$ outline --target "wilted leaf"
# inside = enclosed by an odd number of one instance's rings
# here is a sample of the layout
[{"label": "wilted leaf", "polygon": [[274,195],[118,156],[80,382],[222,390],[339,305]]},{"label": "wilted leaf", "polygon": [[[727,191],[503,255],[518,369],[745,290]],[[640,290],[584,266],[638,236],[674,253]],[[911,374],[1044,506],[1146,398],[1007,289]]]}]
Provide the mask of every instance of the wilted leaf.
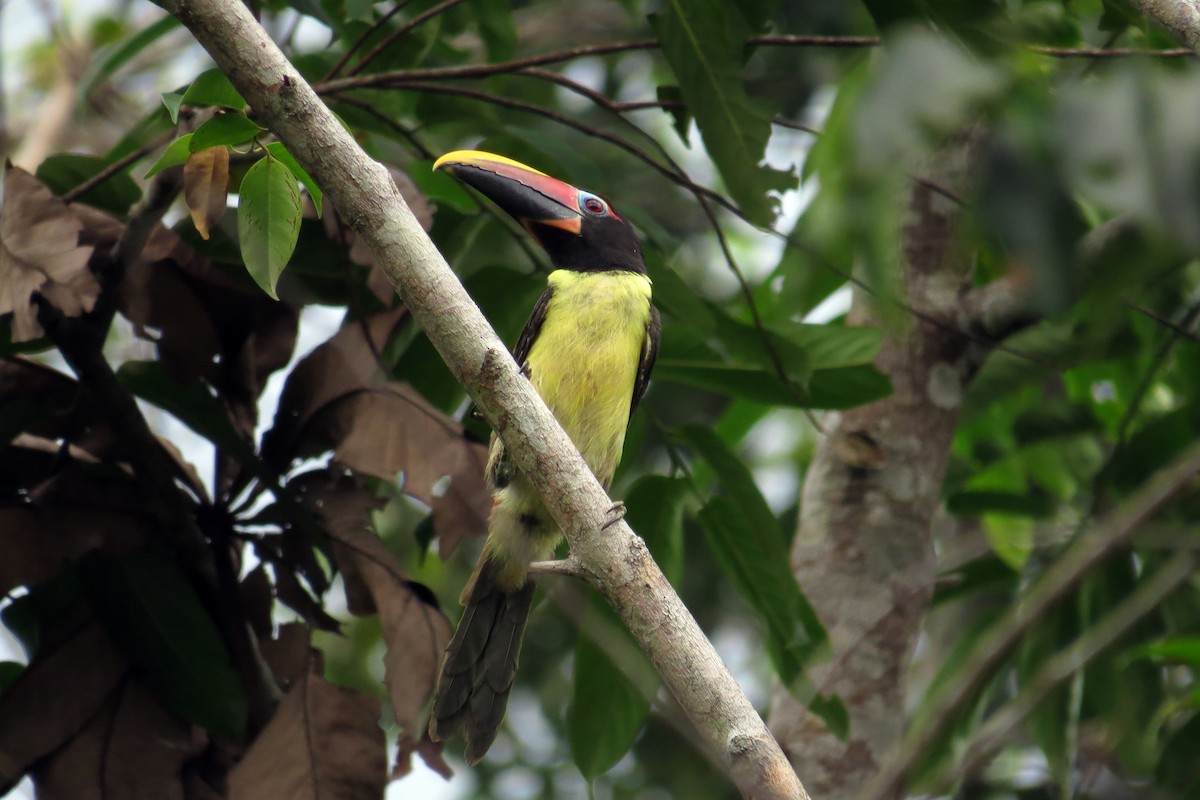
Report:
[{"label": "wilted leaf", "polygon": [[239,582],[239,598],[247,621],[258,637],[265,639],[269,638],[274,628],[272,614],[274,600],[271,583],[264,563],[260,563]]},{"label": "wilted leaf", "polygon": [[293,306],[273,302],[197,254],[174,233],[160,228],[151,237],[141,258],[129,267],[120,288],[120,311],[129,318],[140,337],[157,343],[160,359],[179,380],[200,376],[217,388],[232,411],[235,424],[248,436],[256,426],[257,398],[270,374],[288,363],[294,347],[299,312]]},{"label": "wilted leaf", "polygon": [[104,751],[115,714],[120,687],[107,700],[80,732],[47,757],[34,765],[32,776],[39,800],[104,800],[103,787],[97,777],[103,775]]},{"label": "wilted leaf", "polygon": [[333,543],[335,556],[344,576],[348,603],[355,614],[378,612],[387,649],[384,657],[385,679],[397,721],[410,734],[421,731],[420,715],[435,687],[443,652],[450,639],[450,624],[428,589],[408,579],[387,547],[370,529],[370,510],[378,505],[372,495],[349,478],[322,481],[319,475],[311,474],[306,495],[310,504],[322,518]]},{"label": "wilted leaf", "polygon": [[86,800],[118,797],[131,798],[161,798],[165,800],[185,800],[181,772],[185,762],[199,755],[206,743],[206,735],[167,712],[135,681],[126,681],[116,692],[108,708],[98,715],[66,746],[37,766],[34,776],[40,800]]},{"label": "wilted leaf", "polygon": [[403,491],[432,506],[441,555],[448,556],[462,539],[484,533],[492,499],[482,480],[487,448],[465,437],[462,426],[429,404],[405,384],[386,383],[377,356],[383,352],[394,330],[407,317],[404,308],[396,308],[344,326],[337,334],[296,365],[283,390],[273,427],[263,437],[262,453],[273,469],[284,469],[293,459],[333,449],[338,460],[357,471],[392,481],[402,474]]},{"label": "wilted leaf", "polygon": [[276,285],[296,246],[303,209],[303,203],[295,178],[284,165],[268,153],[248,170],[239,187],[238,223],[239,243],[247,270],[256,283],[271,297],[277,299]]},{"label": "wilted leaf", "polygon": [[452,551],[462,539],[484,533],[492,499],[483,481],[487,447],[466,438],[460,425],[429,404],[405,384],[389,383],[379,388],[359,393],[332,404],[313,418],[311,433],[320,450],[332,444],[336,460],[358,472],[388,480],[401,479],[404,492],[432,506],[441,552]]},{"label": "wilted leaf", "polygon": [[223,144],[191,152],[184,166],[184,198],[197,232],[207,241],[211,227],[217,223],[226,211],[229,170],[229,152]]},{"label": "wilted leaf", "polygon": [[[427,232],[431,229],[437,205],[427,199],[407,173],[389,164],[387,168],[402,197],[423,229]],[[349,243],[349,258],[356,263],[368,266],[374,265],[374,258],[349,227],[343,224],[330,204],[324,210],[325,230],[333,240]]]},{"label": "wilted leaf", "polygon": [[98,625],[89,625],[77,633],[39,656],[0,699],[0,793],[7,792],[23,775],[33,761],[57,749],[82,729],[101,706],[128,670],[127,664]]},{"label": "wilted leaf", "polygon": [[16,343],[40,337],[43,333],[32,298],[36,291],[67,316],[77,316],[92,309],[101,289],[87,266],[93,248],[78,245],[83,226],[66,205],[28,172],[10,165],[6,168],[3,199],[0,209],[0,314],[14,312],[12,339]]},{"label": "wilted leaf", "polygon": [[339,398],[382,382],[384,378],[379,359],[397,328],[407,317],[407,309],[397,307],[361,320],[349,320],[339,331],[301,360],[290,373],[281,394],[273,426],[263,435],[262,456],[273,469],[282,470],[297,456],[297,446],[305,428],[315,413]]},{"label": "wilted leaf", "polygon": [[335,686],[310,672],[286,696],[272,719],[242,759],[229,774],[229,800],[359,800],[382,797],[387,779],[385,737],[378,724],[380,711],[378,699]]},{"label": "wilted leaf", "polygon": [[146,532],[143,519],[137,513],[90,508],[44,508],[33,505],[0,506],[0,594],[4,594],[19,586],[39,583],[56,575],[67,559],[76,559],[92,549],[101,549],[111,552],[128,552],[140,546],[145,540]]},{"label": "wilted leaf", "polygon": [[241,684],[218,630],[175,560],[144,549],[127,555],[113,556],[91,553],[80,562],[80,575],[92,608],[128,657],[141,668],[160,698],[176,713],[215,732],[232,737],[240,736],[246,723],[247,707]]},{"label": "wilted leaf", "polygon": [[418,740],[403,732],[399,738],[396,759],[390,778],[394,780],[407,776],[412,770],[412,754],[419,754],[426,765],[448,781],[453,777],[453,771],[443,756],[444,743],[430,739],[426,730]]},{"label": "wilted leaf", "polygon": [[278,599],[298,614],[307,622],[317,629],[330,632],[340,632],[341,628],[340,622],[326,612],[323,605],[301,582],[294,571],[287,565],[277,564],[275,568],[275,585]]},{"label": "wilted leaf", "polygon": [[[314,659],[319,659],[319,654],[310,647],[311,633],[307,625],[300,622],[292,622],[281,625],[275,637],[262,639],[259,644],[263,657],[272,672],[278,685],[286,692],[308,672]],[[319,664],[311,668],[320,671]]]}]

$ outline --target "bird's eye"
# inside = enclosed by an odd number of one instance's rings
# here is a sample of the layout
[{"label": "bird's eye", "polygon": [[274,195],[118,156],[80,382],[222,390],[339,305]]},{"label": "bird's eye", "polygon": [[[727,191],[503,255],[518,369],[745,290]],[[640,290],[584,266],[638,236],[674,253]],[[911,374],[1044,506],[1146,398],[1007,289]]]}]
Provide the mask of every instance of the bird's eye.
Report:
[{"label": "bird's eye", "polygon": [[590,213],[597,216],[605,216],[608,212],[608,206],[604,201],[594,195],[584,194],[582,197],[582,205],[585,210]]}]

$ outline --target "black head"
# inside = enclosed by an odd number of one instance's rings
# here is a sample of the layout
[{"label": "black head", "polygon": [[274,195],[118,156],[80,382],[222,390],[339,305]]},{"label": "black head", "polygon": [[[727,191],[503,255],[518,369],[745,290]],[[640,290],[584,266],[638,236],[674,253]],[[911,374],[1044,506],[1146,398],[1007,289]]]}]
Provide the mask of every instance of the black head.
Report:
[{"label": "black head", "polygon": [[572,186],[510,159],[481,151],[456,151],[440,157],[434,164],[435,169],[444,168],[485,195],[532,233],[548,254],[555,267],[580,271],[603,270],[627,270],[642,273],[646,271],[639,239],[633,227],[603,198]]}]

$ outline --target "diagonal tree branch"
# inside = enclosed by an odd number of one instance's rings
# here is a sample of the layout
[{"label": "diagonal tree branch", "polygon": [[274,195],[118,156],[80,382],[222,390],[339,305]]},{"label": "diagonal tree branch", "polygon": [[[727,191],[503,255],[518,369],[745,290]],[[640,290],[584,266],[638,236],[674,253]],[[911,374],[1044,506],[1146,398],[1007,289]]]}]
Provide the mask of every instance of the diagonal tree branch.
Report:
[{"label": "diagonal tree branch", "polygon": [[863,797],[880,800],[896,796],[904,784],[907,773],[923,758],[958,717],[959,713],[1031,626],[1065,595],[1104,558],[1126,543],[1153,515],[1193,481],[1200,472],[1200,444],[1193,444],[1172,462],[1157,472],[1142,489],[1074,543],[1025,594],[1020,604],[1014,606],[973,647],[964,662],[961,679],[946,683],[931,700],[930,724],[911,732],[898,752],[879,771]]},{"label": "diagonal tree branch", "polygon": [[453,373],[505,441],[518,467],[527,475],[571,543],[572,552],[591,581],[617,611],[700,733],[720,752],[739,791],[747,798],[807,798],[807,794],[770,733],[638,537],[621,521],[600,533],[612,504],[556,420],[519,371],[512,358],[411,213],[384,167],[371,160],[338,122],[239,0],[182,0],[174,11],[253,107],[327,193],[338,211],[371,251]]}]

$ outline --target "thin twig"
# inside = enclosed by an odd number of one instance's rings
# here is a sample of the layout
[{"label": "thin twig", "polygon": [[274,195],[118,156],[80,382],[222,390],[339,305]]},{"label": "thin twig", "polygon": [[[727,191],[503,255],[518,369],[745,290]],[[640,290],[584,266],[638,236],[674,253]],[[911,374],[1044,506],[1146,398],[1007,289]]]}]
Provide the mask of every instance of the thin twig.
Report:
[{"label": "thin twig", "polygon": [[443,2],[420,14],[400,26],[364,56],[350,71],[350,77],[358,75],[375,59],[401,38],[423,23],[464,2],[464,0],[443,0]]},{"label": "thin twig", "polygon": [[[1167,338],[1161,342],[1134,391],[1118,425],[1116,453],[1122,451],[1127,443],[1128,432],[1145,396],[1153,385],[1154,378],[1165,363],[1170,352],[1182,337],[1177,328],[1170,328]],[[1200,302],[1193,302],[1186,310],[1178,328],[1184,330],[1189,329],[1200,315]]]},{"label": "thin twig", "polygon": [[[351,106],[367,114],[403,137],[420,157],[429,160],[434,159],[435,155],[417,136],[415,132],[384,114],[370,104],[352,97],[337,95],[336,100]],[[508,215],[504,214],[490,204],[481,204],[481,208],[500,223],[534,266],[535,270],[541,267],[542,261],[528,241],[524,232]]]},{"label": "thin twig", "polygon": [[402,0],[376,22],[367,28],[350,46],[324,77],[321,81],[329,81],[335,78],[341,71],[366,40],[376,33],[397,14],[410,4],[414,0]]},{"label": "thin twig", "polygon": [[150,142],[135,150],[109,165],[95,175],[62,194],[61,199],[66,203],[71,203],[97,186],[105,182],[148,154],[175,137],[175,130],[173,129],[155,138]]},{"label": "thin twig", "polygon": [[1195,57],[1196,53],[1186,48],[1170,49],[1104,48],[1067,48],[1031,46],[1030,50],[1035,53],[1062,59],[1078,58],[1097,59],[1108,59],[1134,57],[1172,58],[1189,57]]}]

